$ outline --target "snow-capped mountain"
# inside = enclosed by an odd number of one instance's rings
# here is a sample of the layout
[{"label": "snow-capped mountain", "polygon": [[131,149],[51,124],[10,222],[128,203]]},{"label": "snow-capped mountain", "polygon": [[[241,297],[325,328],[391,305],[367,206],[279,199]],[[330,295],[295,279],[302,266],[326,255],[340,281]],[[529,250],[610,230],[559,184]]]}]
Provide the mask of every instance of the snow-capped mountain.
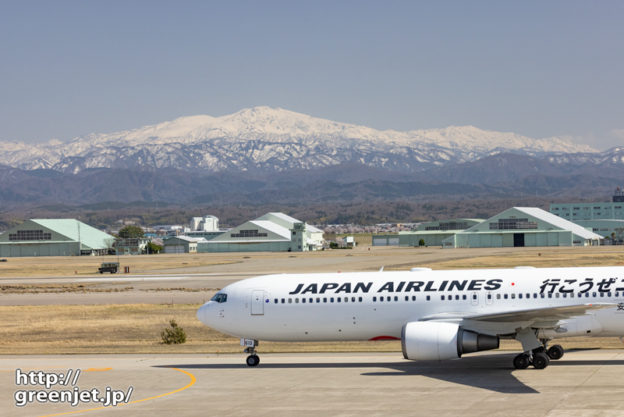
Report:
[{"label": "snow-capped mountain", "polygon": [[482,130],[472,126],[407,131],[379,130],[363,126],[336,122],[282,109],[261,106],[242,110],[236,113],[219,117],[204,115],[185,117],[137,129],[106,134],[93,134],[77,138],[65,143],[54,141],[39,145],[30,145],[14,142],[0,142],[0,165],[29,170],[43,168],[72,173],[77,173],[88,168],[169,168],[215,172],[229,171],[309,169],[333,166],[348,162],[379,168],[415,171],[446,164],[471,162],[486,156],[509,152],[535,156],[550,155],[554,158],[565,158],[570,154],[582,154],[591,159],[600,155],[590,146],[575,144],[564,138],[535,139],[511,133]]}]

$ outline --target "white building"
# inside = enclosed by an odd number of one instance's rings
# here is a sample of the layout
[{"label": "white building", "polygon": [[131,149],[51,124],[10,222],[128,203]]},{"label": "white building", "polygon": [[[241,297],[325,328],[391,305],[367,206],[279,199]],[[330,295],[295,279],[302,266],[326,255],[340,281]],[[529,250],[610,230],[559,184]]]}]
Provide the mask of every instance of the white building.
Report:
[{"label": "white building", "polygon": [[191,231],[196,231],[215,232],[219,231],[219,219],[216,217],[211,215],[207,215],[203,217],[194,217],[191,219],[190,226]]},{"label": "white building", "polygon": [[270,251],[306,251],[323,249],[323,231],[282,213],[271,212],[253,220],[248,221],[207,241],[198,245],[198,252],[235,252]]}]

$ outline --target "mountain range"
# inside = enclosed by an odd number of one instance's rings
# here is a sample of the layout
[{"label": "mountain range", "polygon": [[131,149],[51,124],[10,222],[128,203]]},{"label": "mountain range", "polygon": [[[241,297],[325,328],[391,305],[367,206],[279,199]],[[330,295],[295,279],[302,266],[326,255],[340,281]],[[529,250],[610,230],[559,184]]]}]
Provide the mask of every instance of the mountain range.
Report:
[{"label": "mountain range", "polygon": [[472,126],[453,126],[441,129],[403,131],[383,130],[326,120],[282,109],[260,106],[219,117],[204,115],[185,117],[158,124],[120,132],[88,135],[65,142],[55,141],[37,145],[5,141],[0,143],[0,199],[7,203],[65,202],[74,204],[133,199],[137,201],[173,201],[247,204],[260,201],[294,201],[304,196],[321,201],[328,199],[422,198],[434,196],[475,197],[522,194],[582,195],[602,193],[615,187],[624,176],[624,146],[601,152],[561,137],[535,139],[513,133],[482,130]]}]

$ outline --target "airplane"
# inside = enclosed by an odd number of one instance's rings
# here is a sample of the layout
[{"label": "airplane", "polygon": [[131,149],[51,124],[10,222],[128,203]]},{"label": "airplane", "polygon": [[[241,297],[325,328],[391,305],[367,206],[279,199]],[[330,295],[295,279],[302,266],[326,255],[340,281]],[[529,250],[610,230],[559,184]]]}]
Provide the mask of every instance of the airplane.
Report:
[{"label": "airplane", "polygon": [[595,267],[549,268],[517,267],[512,269],[436,270],[416,268],[406,271],[386,271],[368,272],[266,275],[239,281],[225,287],[197,310],[197,317],[202,323],[221,332],[241,338],[248,366],[257,366],[260,360],[256,350],[259,340],[278,341],[400,340],[404,358],[411,360],[443,360],[460,358],[464,354],[498,348],[500,339],[515,339],[521,343],[523,351],[512,360],[516,369],[536,368],[543,369],[564,355],[564,349],[558,344],[549,346],[549,342],[559,338],[581,336],[617,336],[624,342],[624,267]]}]

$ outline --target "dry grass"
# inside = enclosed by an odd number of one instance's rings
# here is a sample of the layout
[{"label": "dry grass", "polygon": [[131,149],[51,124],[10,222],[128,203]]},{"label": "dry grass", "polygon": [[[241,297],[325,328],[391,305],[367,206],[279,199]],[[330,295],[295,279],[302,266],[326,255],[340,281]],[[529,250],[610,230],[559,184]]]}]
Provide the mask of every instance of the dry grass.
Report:
[{"label": "dry grass", "polygon": [[[0,306],[0,311],[4,324],[0,329],[0,354],[73,354],[96,353],[237,353],[242,352],[238,339],[224,335],[205,326],[196,319],[195,314],[199,305],[163,305],[136,304],[132,305],[58,306]],[[375,342],[274,343],[261,342],[261,352],[309,352],[400,351],[400,343],[396,340]],[[564,340],[562,344],[566,348],[623,348],[617,338],[576,338]],[[166,345],[161,343],[160,333],[168,324],[170,319],[174,319],[187,332],[187,343],[180,345]],[[514,341],[503,341],[502,349],[520,350],[520,345]]]},{"label": "dry grass", "polygon": [[[112,256],[102,257],[98,256],[94,257],[82,256],[84,257],[37,257],[7,258],[7,262],[0,262],[0,276],[22,277],[45,276],[55,277],[77,275],[89,275],[96,274],[101,263],[117,261],[118,257]],[[234,257],[221,256],[217,257],[201,254],[160,254],[158,255],[128,256],[120,256],[119,260],[122,270],[126,266],[130,267],[130,272],[139,274],[188,267],[206,267],[240,262]],[[110,276],[107,272],[104,276]]]},{"label": "dry grass", "polygon": [[[135,304],[131,305],[59,306],[0,306],[0,314],[4,320],[4,326],[0,328],[0,354],[67,354],[90,353],[213,353],[242,352],[238,339],[224,335],[205,326],[196,319],[195,314],[199,305],[168,305]],[[262,352],[334,351],[389,351],[400,350],[399,342],[388,342],[320,343],[262,343]],[[166,345],[161,343],[160,333],[168,324],[170,319],[174,319],[187,333],[187,343],[180,345]]]}]

